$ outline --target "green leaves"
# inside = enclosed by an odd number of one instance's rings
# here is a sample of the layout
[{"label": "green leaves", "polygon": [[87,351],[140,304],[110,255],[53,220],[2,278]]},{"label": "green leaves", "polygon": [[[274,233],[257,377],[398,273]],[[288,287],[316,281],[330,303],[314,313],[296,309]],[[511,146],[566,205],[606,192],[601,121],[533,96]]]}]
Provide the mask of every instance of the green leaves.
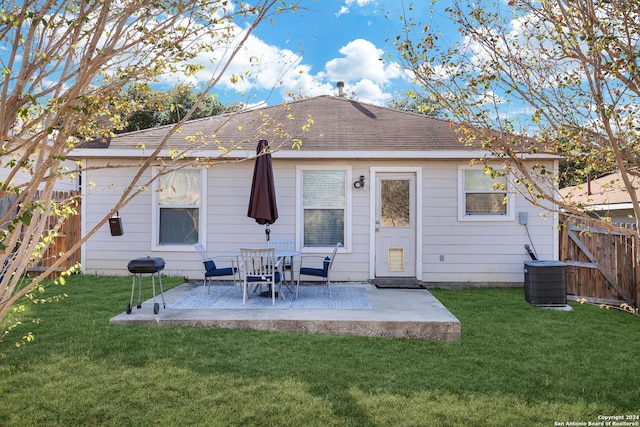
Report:
[{"label": "green leaves", "polygon": [[33,216],[33,212],[31,209],[27,209],[22,215],[16,218],[16,220],[17,220],[28,226],[29,225],[31,224],[31,220]]}]

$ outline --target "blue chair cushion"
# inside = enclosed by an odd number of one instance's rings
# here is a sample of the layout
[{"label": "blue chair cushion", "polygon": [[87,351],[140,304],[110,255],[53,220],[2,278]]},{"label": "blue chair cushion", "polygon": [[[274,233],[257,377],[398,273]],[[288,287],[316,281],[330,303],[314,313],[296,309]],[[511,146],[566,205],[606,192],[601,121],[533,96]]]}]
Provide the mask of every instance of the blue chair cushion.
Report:
[{"label": "blue chair cushion", "polygon": [[323,268],[318,268],[302,267],[304,268],[300,268],[300,274],[316,276],[321,277],[327,277],[327,273],[325,269]]},{"label": "blue chair cushion", "polygon": [[[266,276],[247,276],[247,282],[263,282],[272,280],[270,275]],[[275,283],[279,283],[281,279],[280,278],[280,273],[276,271],[275,276]]]},{"label": "blue chair cushion", "polygon": [[325,273],[324,272],[325,278],[328,274],[328,270],[331,259],[332,258],[328,257],[329,256],[325,257],[323,264],[323,268]]},{"label": "blue chair cushion", "polygon": [[205,277],[212,277],[232,275],[238,270],[234,267],[218,268],[217,269],[215,264],[212,260],[208,260],[204,262],[204,264],[206,270]]},{"label": "blue chair cushion", "polygon": [[205,273],[205,277],[223,276],[232,275],[233,275],[236,270],[235,268],[228,267],[226,268],[221,268],[213,270],[209,270]]}]

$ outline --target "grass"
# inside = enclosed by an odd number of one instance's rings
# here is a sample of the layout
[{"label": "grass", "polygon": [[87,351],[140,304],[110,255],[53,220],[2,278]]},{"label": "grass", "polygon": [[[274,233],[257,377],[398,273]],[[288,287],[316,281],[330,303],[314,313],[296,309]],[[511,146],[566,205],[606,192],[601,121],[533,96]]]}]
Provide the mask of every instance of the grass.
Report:
[{"label": "grass", "polygon": [[[598,421],[598,415],[640,415],[640,395],[637,377],[640,370],[640,317],[587,305],[574,305],[571,313],[529,307],[519,289],[473,289],[454,291],[437,290],[433,292],[462,323],[461,343],[449,343],[377,338],[235,330],[109,325],[109,319],[124,310],[130,295],[130,278],[70,277],[64,290],[70,297],[61,302],[30,307],[31,314],[41,319],[39,325],[24,324],[0,346],[6,358],[0,360],[0,426],[199,426],[479,426],[551,426],[557,423]],[[12,342],[31,329],[37,340],[24,347],[14,349]],[[165,290],[181,280],[164,278]]]}]

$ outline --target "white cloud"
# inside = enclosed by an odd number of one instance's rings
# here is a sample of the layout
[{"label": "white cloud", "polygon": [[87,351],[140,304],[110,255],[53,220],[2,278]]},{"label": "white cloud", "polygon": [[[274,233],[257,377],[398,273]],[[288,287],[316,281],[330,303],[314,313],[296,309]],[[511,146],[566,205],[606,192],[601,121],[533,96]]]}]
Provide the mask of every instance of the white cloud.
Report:
[{"label": "white cloud", "polygon": [[323,69],[314,74],[311,66],[304,63],[304,58],[288,50],[270,46],[258,40],[252,40],[246,51],[262,52],[258,64],[249,64],[245,56],[233,67],[238,73],[249,66],[253,67],[252,75],[233,87],[241,91],[260,90],[269,90],[276,86],[284,99],[300,96],[307,97],[337,94],[336,84],[339,80],[345,82],[345,93],[355,96],[358,100],[384,106],[394,95],[385,91],[393,79],[406,79],[405,72],[397,63],[386,63],[380,59],[384,52],[367,40],[358,39],[346,44],[339,52],[344,56],[327,61]]},{"label": "white cloud", "polygon": [[345,84],[345,94],[354,95],[358,100],[384,106],[393,97],[391,93],[385,92],[385,88],[389,86],[392,79],[403,79],[403,71],[397,63],[388,64],[380,59],[384,53],[368,40],[358,39],[347,43],[339,52],[344,56],[327,61],[323,70],[314,75],[308,72],[297,72],[293,70],[287,74],[283,87],[283,91],[304,96],[337,95],[336,83],[342,80]]},{"label": "white cloud", "polygon": [[362,7],[369,4],[375,4],[376,2],[376,0],[346,0],[345,3],[348,6],[352,6],[350,5],[356,4],[360,7]]},{"label": "white cloud", "polygon": [[[252,34],[228,68],[214,91],[235,91],[245,94],[245,99],[252,93],[269,93],[275,89],[285,99],[295,96],[337,95],[336,82],[341,81],[345,82],[345,91],[349,94],[354,94],[360,101],[383,105],[394,96],[384,91],[394,79],[405,79],[404,72],[397,63],[387,63],[381,59],[385,53],[368,40],[358,39],[349,42],[338,51],[342,56],[327,61],[322,70],[315,72],[309,64],[304,63],[304,58],[291,50],[268,44]],[[195,85],[203,84],[213,76],[218,74],[230,54],[230,48],[225,52],[222,48],[199,56],[199,63],[205,67],[186,82]],[[186,79],[171,75],[165,77],[169,83],[185,82]],[[237,44],[244,32],[237,27],[235,38]],[[237,82],[232,84],[232,76],[238,76]]]},{"label": "white cloud", "polygon": [[[272,89],[281,83],[285,75],[294,70],[299,70],[301,57],[289,49],[282,49],[276,46],[268,44],[254,35],[250,35],[246,42],[233,59],[216,87],[225,90],[235,90],[241,92],[256,90]],[[220,73],[230,57],[233,47],[237,45],[244,35],[244,31],[236,27],[234,39],[226,49],[222,46],[212,52],[201,53],[195,62],[203,66],[203,69],[187,79],[174,75],[165,76],[169,83],[185,82],[196,85],[204,83]]]},{"label": "white cloud", "polygon": [[362,39],[357,39],[350,42],[338,51],[344,56],[327,61],[323,70],[314,75],[305,73],[296,76],[288,75],[285,84],[286,90],[297,95],[312,96],[331,94],[337,95],[336,82],[341,81],[345,83],[344,92],[348,95],[353,95],[358,100],[378,105],[385,105],[394,95],[384,91],[394,79],[403,80],[407,78],[403,69],[396,63],[385,63],[381,58],[384,52],[369,41]]},{"label": "white cloud", "polygon": [[498,95],[495,91],[489,90],[477,96],[476,101],[479,105],[492,105],[496,106],[500,104],[506,104],[506,100],[502,97]]},{"label": "white cloud", "polygon": [[334,16],[339,17],[345,14],[350,13],[351,7],[355,5],[359,7],[364,7],[368,5],[377,5],[377,0],[346,0],[344,5],[340,7],[340,10]]},{"label": "white cloud", "polygon": [[363,39],[357,39],[350,42],[338,51],[345,56],[331,60],[326,65],[326,77],[330,80],[336,81],[341,80],[346,80],[369,79],[374,82],[380,84],[386,83],[396,73],[389,73],[390,69],[381,59],[384,54],[382,50],[377,48],[373,43]]},{"label": "white cloud", "polygon": [[335,14],[336,17],[340,17],[341,15],[346,14],[350,12],[350,9],[347,7],[346,6],[342,6],[339,11]]},{"label": "white cloud", "polygon": [[[384,92],[381,86],[367,79],[362,79],[354,84],[353,89],[352,89],[356,99],[360,101],[377,105],[384,105],[393,98],[392,94]],[[347,91],[350,91],[350,88],[346,87]]]}]

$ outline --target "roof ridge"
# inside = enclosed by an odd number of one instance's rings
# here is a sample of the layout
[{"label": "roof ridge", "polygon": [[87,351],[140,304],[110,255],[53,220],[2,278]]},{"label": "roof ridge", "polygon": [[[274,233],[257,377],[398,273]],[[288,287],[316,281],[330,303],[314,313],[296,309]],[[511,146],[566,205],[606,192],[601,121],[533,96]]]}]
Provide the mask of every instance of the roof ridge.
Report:
[{"label": "roof ridge", "polygon": [[[256,111],[265,111],[310,102],[323,98],[335,101],[340,101],[376,109],[393,112],[397,114],[401,114],[424,118],[445,123],[451,123],[451,120],[434,116],[396,109],[386,106],[382,106],[360,101],[356,99],[350,99],[343,96],[325,95],[320,95],[291,101],[286,101],[279,104],[267,105],[251,108],[246,108],[242,110],[189,120],[183,123],[182,126],[189,125],[213,119],[224,120],[225,117],[232,117],[238,115],[250,114]],[[165,129],[169,129],[178,123],[174,123],[154,127],[116,134],[113,138],[118,138],[125,135],[130,136],[134,136],[138,134]]]},{"label": "roof ridge", "polygon": [[397,113],[401,113],[418,117],[426,118],[435,120],[440,121],[446,123],[451,123],[452,121],[448,119],[415,112],[397,109],[387,106],[383,106],[361,101],[354,99],[350,99],[343,96],[323,95],[309,98],[305,100],[310,100],[323,97],[338,100],[354,103],[392,112]]}]

